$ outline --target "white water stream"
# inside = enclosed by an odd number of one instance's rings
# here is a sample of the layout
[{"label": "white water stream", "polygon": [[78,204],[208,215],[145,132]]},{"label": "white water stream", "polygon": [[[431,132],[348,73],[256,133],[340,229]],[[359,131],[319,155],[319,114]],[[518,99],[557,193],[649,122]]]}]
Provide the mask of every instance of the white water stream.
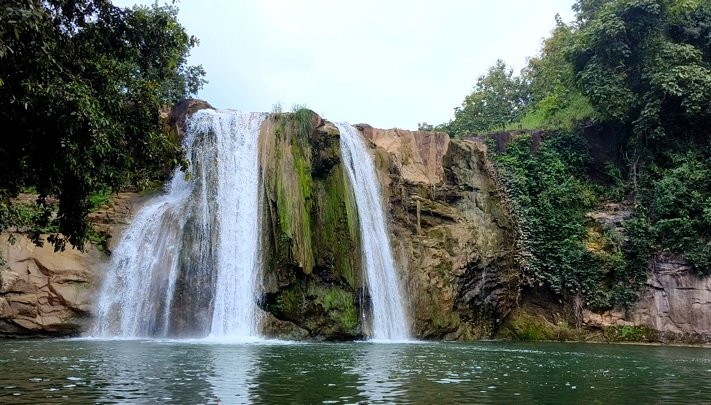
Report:
[{"label": "white water stream", "polygon": [[[102,285],[92,337],[196,337],[254,339],[258,337],[256,295],[260,253],[258,136],[264,114],[246,114],[234,111],[201,110],[189,119],[185,145],[190,163],[189,174],[176,171],[166,192],[150,200],[136,215],[115,248]],[[338,124],[341,135],[342,156],[356,197],[367,285],[372,305],[372,340],[401,341],[410,339],[409,324],[387,232],[379,187],[373,162],[357,130],[346,124]]]},{"label": "white water stream", "polygon": [[382,205],[380,189],[373,161],[357,129],[346,123],[339,123],[341,150],[343,158],[355,195],[360,226],[361,240],[368,289],[372,304],[372,340],[405,341],[410,339],[410,330],[402,293],[395,268],[395,264],[386,227],[386,219]]},{"label": "white water stream", "polygon": [[176,170],[166,193],[154,198],[141,209],[128,227],[114,250],[101,290],[93,336],[104,337],[197,336],[219,338],[257,338],[256,299],[255,293],[259,268],[259,200],[258,134],[264,115],[225,111],[202,110],[192,115],[189,121],[185,145],[190,163],[189,176]]}]

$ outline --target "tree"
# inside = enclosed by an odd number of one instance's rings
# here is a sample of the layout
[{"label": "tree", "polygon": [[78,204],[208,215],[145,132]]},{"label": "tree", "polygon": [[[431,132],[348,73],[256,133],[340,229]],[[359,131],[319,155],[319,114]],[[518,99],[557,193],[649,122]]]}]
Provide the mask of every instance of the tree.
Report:
[{"label": "tree", "polygon": [[[82,247],[91,228],[86,218],[90,207],[89,195],[105,189],[117,190],[155,176],[166,176],[176,164],[185,162],[179,140],[166,134],[159,119],[159,108],[194,93],[204,84],[204,70],[199,66],[187,66],[186,59],[191,48],[197,45],[197,39],[188,35],[176,19],[177,9],[168,5],[125,9],[113,6],[109,0],[5,0],[0,8],[0,125],[4,132],[0,147],[0,232],[12,224],[13,198],[23,189],[31,188],[38,193],[37,205],[44,211],[31,223],[36,241],[42,226],[54,221],[58,232],[48,238],[60,249],[67,242]],[[54,200],[57,205],[55,218],[51,212]]]},{"label": "tree", "polygon": [[528,64],[522,72],[522,77],[528,84],[530,91],[530,103],[527,110],[527,115],[535,114],[538,118],[540,125],[552,128],[564,128],[571,130],[582,122],[595,119],[594,112],[587,99],[576,86],[576,78],[573,66],[568,59],[568,55],[573,44],[575,33],[573,27],[564,23],[558,14],[556,17],[556,26],[549,37],[543,41],[542,48],[538,55],[529,59]]},{"label": "tree", "polygon": [[429,124],[426,122],[421,122],[423,123],[418,123],[418,131],[434,131],[435,129],[435,127],[433,125]]},{"label": "tree", "polygon": [[711,71],[708,34],[711,10],[709,6],[693,0],[679,2],[667,0],[617,0],[604,2],[588,0],[578,1],[579,16],[579,28],[571,55],[579,88],[589,99],[602,118],[612,122],[629,124],[636,136],[642,139],[658,139],[668,135],[679,134],[704,128],[711,122]]},{"label": "tree", "polygon": [[500,129],[520,116],[529,100],[529,93],[526,84],[518,77],[513,77],[513,70],[507,67],[503,60],[497,60],[496,64],[489,69],[486,74],[479,77],[472,93],[466,97],[461,107],[455,108],[455,119],[449,123],[437,128],[448,132],[453,136],[459,136],[494,129]]}]

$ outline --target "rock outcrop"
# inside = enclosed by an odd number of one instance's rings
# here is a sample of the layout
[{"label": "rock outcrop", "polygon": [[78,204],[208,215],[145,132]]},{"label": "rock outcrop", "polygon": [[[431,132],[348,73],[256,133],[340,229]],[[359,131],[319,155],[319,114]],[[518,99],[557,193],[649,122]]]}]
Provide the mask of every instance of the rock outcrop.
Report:
[{"label": "rock outcrop", "polygon": [[180,139],[184,137],[187,130],[187,118],[192,114],[203,109],[216,109],[204,100],[194,99],[185,99],[180,101],[171,108],[167,109],[161,111],[161,119],[164,124],[164,128],[165,132]]},{"label": "rock outcrop", "polygon": [[[98,290],[101,267],[106,260],[106,253],[90,243],[83,252],[69,247],[62,252],[55,252],[53,245],[46,243],[38,247],[23,233],[0,234],[0,244],[5,264],[0,267],[0,336],[73,336],[84,332],[89,325],[94,306],[95,295]],[[137,205],[147,198],[136,193],[121,193],[116,195],[104,206],[90,215],[90,219],[95,225],[96,229],[108,238],[105,248],[109,248],[133,215]],[[34,200],[25,197],[25,202]]]},{"label": "rock outcrop", "polygon": [[681,341],[695,343],[711,343],[711,278],[701,278],[693,270],[691,266],[684,258],[666,253],[660,253],[655,258],[652,271],[642,291],[638,302],[631,311],[628,318],[636,324],[645,326],[658,332],[660,341]]},{"label": "rock outcrop", "polygon": [[451,141],[447,134],[416,131],[376,129],[366,125],[357,125],[365,137],[372,143],[374,156],[384,194],[390,214],[393,249],[409,300],[414,332],[417,337],[429,339],[469,339],[490,337],[512,307],[518,295],[518,271],[516,267],[512,224],[502,206],[501,197],[491,177],[484,144],[470,141]]},{"label": "rock outcrop", "polygon": [[360,243],[355,203],[345,170],[341,162],[338,129],[307,109],[290,114],[274,114],[262,124],[260,139],[260,153],[262,176],[264,181],[262,234],[263,274],[263,296],[260,306],[270,314],[262,325],[263,333],[280,336],[288,329],[288,336],[308,334],[311,339],[352,340],[361,336],[363,332],[361,318],[364,309],[362,285]]},{"label": "rock outcrop", "polygon": [[14,243],[9,243],[4,246],[3,253],[6,263],[0,272],[0,336],[48,335],[53,336],[75,335],[85,327],[91,310],[96,275],[94,270],[99,263],[102,255],[93,247],[89,247],[85,253],[72,249],[68,249],[61,253],[55,253],[53,247],[46,243],[41,247],[35,245],[26,236],[19,234],[1,234],[4,242],[10,237],[15,239]]}]

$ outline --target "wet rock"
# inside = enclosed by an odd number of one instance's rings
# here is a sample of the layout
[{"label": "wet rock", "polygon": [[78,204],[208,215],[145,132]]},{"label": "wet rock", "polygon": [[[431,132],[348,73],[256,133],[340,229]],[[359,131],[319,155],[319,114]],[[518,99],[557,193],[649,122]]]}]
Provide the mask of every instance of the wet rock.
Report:
[{"label": "wet rock", "polygon": [[296,325],[295,323],[278,319],[272,314],[268,312],[264,312],[261,317],[260,326],[260,330],[266,331],[265,335],[266,337],[293,340],[302,340],[310,338],[310,332]]},{"label": "wet rock", "polygon": [[165,123],[168,132],[173,132],[181,140],[187,131],[187,117],[196,112],[203,109],[215,109],[214,107],[204,100],[194,99],[184,99],[175,104],[170,110],[161,111],[161,116]]},{"label": "wet rock", "polygon": [[401,280],[406,290],[415,335],[420,338],[460,340],[491,337],[513,306],[518,294],[518,270],[515,263],[512,225],[502,205],[501,197],[491,176],[492,168],[486,157],[486,147],[482,143],[467,141],[453,141],[444,133],[378,129],[365,125],[357,125],[372,145],[372,150],[390,217],[391,238]]},{"label": "wet rock", "polygon": [[[340,138],[337,128],[309,110],[301,110],[295,113],[271,115],[262,125],[260,139],[260,167],[264,181],[262,233],[263,285],[264,294],[260,302],[261,307],[277,320],[290,323],[306,332],[309,339],[352,340],[363,335],[358,298],[358,287],[362,285],[360,243],[355,203],[340,156]],[[280,336],[281,324],[273,322],[262,323],[262,332],[270,336]]]}]

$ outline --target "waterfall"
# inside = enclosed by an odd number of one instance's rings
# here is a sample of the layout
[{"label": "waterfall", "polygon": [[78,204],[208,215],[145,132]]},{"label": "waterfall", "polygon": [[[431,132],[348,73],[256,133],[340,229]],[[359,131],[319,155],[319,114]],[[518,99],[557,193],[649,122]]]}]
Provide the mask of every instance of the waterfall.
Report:
[{"label": "waterfall", "polygon": [[355,195],[360,227],[361,241],[366,272],[367,286],[372,301],[372,338],[376,340],[406,340],[410,338],[409,325],[395,268],[390,242],[387,233],[385,216],[381,201],[380,189],[373,162],[356,128],[340,122],[337,126],[340,132],[340,141],[343,160]]},{"label": "waterfall", "polygon": [[259,265],[259,203],[258,134],[265,114],[248,114],[232,111],[201,110],[190,116],[185,144],[190,165],[189,173],[176,171],[165,193],[150,200],[137,214],[122,236],[112,255],[99,297],[96,320],[92,335],[104,337],[195,336],[228,337],[257,337],[256,292]]}]

